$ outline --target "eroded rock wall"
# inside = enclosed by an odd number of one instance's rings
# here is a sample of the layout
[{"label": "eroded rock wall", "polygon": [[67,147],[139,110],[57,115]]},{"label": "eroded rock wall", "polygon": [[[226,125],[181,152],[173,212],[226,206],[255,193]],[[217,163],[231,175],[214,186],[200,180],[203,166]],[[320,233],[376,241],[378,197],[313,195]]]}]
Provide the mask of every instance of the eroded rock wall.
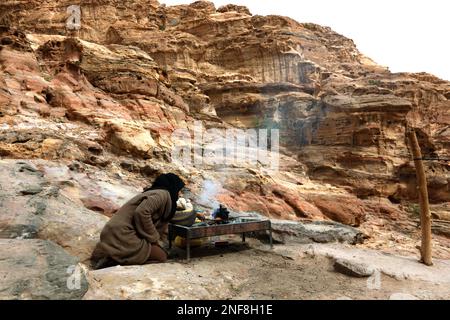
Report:
[{"label": "eroded rock wall", "polygon": [[[449,83],[427,74],[393,74],[359,52],[353,42],[325,27],[297,22],[286,17],[253,15],[244,7],[230,5],[218,9],[206,1],[169,7],[154,1],[135,0],[131,1],[5,1],[0,4],[1,45],[0,50],[0,104],[1,124],[0,155],[5,158],[61,160],[81,171],[85,165],[128,176],[140,183],[162,171],[173,170],[194,181],[193,190],[199,191],[201,180],[207,177],[224,180],[220,199],[235,209],[260,212],[273,217],[331,219],[358,226],[373,209],[365,202],[373,197],[388,198],[393,205],[403,201],[416,201],[415,176],[405,137],[407,127],[417,128],[422,149],[426,157],[448,159],[450,155]],[[172,132],[180,128],[191,130],[196,119],[207,128],[280,128],[282,151],[280,171],[272,175],[250,168],[234,168],[223,175],[213,167],[189,168],[177,166],[171,160]],[[449,161],[427,161],[431,202],[439,205],[449,200]],[[67,30],[67,20],[72,16],[66,10],[71,4],[81,7],[81,29]],[[344,199],[339,206],[333,205],[337,196]]]}]

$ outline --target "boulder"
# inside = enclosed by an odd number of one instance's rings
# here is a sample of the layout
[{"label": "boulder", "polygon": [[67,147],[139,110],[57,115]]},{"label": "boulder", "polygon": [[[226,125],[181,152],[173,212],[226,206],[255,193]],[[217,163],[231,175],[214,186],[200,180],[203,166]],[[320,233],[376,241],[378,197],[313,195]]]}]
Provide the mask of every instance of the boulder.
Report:
[{"label": "boulder", "polygon": [[274,240],[283,243],[331,243],[336,242],[343,243],[356,244],[363,243],[367,236],[358,229],[338,223],[325,221],[298,221],[276,220],[271,220]]},{"label": "boulder", "polygon": [[[62,192],[58,179],[67,174],[68,169],[64,166],[59,166],[48,168],[48,172],[28,161],[6,160],[0,160],[0,188],[2,192],[0,196],[0,238],[19,239],[29,239],[38,238],[50,240],[65,248],[69,253],[77,257],[82,261],[86,261],[89,257],[99,238],[99,234],[108,218],[103,215],[85,208],[81,202],[69,197]],[[44,161],[40,164],[52,164]],[[51,177],[51,172],[55,173]]]},{"label": "boulder", "polygon": [[[198,262],[195,268],[185,264],[175,263],[166,263],[162,269],[159,264],[154,264],[142,266],[119,266],[98,270],[88,272],[89,290],[83,298],[88,300],[97,299],[145,299],[149,300],[170,299],[209,300],[207,299],[225,299],[231,296],[233,292],[232,288],[238,286],[243,279],[237,279],[234,277],[230,277],[231,272],[227,270],[222,270],[216,262]],[[207,276],[213,274],[215,276]]]},{"label": "boulder", "polygon": [[357,198],[352,196],[330,195],[319,195],[310,197],[315,206],[320,209],[321,212],[329,218],[335,221],[348,225],[355,226],[359,226],[363,220],[365,214],[364,207],[364,203]]},{"label": "boulder", "polygon": [[86,278],[77,258],[70,255],[59,246],[50,241],[33,239],[24,240],[6,239],[0,239],[0,277],[2,280],[0,283],[0,300],[9,299],[13,300],[18,299],[50,299],[54,300],[75,299],[82,299],[88,288],[88,284]]},{"label": "boulder", "polygon": [[374,274],[374,269],[371,267],[363,263],[357,263],[353,261],[339,259],[335,261],[334,266],[334,270],[340,273],[353,277],[369,277]]},{"label": "boulder", "polygon": [[109,122],[106,126],[108,140],[113,146],[115,151],[148,158],[156,145],[149,131],[133,123],[125,123]]},{"label": "boulder", "polygon": [[[330,221],[310,221],[308,220],[298,221],[271,219],[273,241],[285,244],[331,243],[339,242],[340,243],[357,244],[363,243],[368,236],[356,228]],[[267,219],[258,213],[252,212],[240,213],[232,212],[229,216],[233,217],[237,216],[256,219]],[[267,239],[267,232],[263,235],[259,234],[257,236],[261,238]]]}]

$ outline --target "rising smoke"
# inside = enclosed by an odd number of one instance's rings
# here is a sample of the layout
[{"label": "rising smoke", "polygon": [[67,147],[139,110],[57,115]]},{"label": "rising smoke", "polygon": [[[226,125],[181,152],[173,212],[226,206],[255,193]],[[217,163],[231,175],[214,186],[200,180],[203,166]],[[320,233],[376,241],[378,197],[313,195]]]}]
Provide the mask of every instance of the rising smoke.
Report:
[{"label": "rising smoke", "polygon": [[207,207],[212,208],[214,209],[219,207],[219,203],[216,199],[216,197],[219,192],[222,188],[222,186],[220,182],[210,180],[206,180],[203,182],[203,186],[201,194],[200,194],[197,202],[201,205]]}]

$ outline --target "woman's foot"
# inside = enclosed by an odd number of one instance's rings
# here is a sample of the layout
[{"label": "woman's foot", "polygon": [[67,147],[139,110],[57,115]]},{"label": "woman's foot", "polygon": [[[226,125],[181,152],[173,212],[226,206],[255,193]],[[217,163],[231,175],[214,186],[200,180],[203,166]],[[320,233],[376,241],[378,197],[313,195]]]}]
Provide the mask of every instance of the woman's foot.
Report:
[{"label": "woman's foot", "polygon": [[95,270],[107,268],[112,267],[118,265],[118,263],[114,260],[108,257],[105,257],[101,258],[97,261],[92,263],[92,268]]}]

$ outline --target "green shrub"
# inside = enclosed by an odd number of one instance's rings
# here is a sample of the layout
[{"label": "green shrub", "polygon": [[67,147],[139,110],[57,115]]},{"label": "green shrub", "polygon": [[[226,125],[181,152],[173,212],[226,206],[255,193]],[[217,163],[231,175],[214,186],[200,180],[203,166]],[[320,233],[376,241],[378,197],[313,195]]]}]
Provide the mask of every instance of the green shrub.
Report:
[{"label": "green shrub", "polygon": [[409,204],[407,208],[407,210],[411,215],[415,217],[419,217],[420,215],[420,206],[417,204]]},{"label": "green shrub", "polygon": [[379,80],[374,80],[372,79],[368,81],[369,86],[370,85],[381,86],[382,84],[383,83]]}]

